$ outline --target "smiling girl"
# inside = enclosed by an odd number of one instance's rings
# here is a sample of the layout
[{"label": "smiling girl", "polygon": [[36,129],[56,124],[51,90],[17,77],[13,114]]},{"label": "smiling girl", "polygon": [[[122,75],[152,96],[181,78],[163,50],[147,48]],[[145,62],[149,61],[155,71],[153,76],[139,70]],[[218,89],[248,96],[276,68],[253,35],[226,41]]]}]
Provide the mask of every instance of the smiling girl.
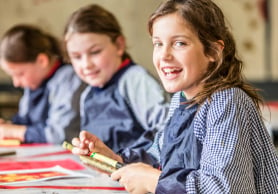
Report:
[{"label": "smiling girl", "polygon": [[81,117],[82,121],[81,126],[83,130],[91,132],[101,140],[109,147],[116,152],[128,147],[147,147],[152,144],[154,134],[159,130],[163,130],[166,123],[165,120],[168,110],[168,96],[160,85],[145,69],[134,62],[126,50],[126,41],[121,28],[117,20],[113,14],[102,7],[98,5],[92,4],[81,8],[72,14],[69,19],[65,29],[65,43],[67,52],[77,74],[88,86],[81,96]]},{"label": "smiling girl", "polygon": [[[256,89],[252,87],[243,79],[242,70],[242,63],[236,55],[236,49],[234,40],[225,23],[223,14],[219,7],[210,0],[166,0],[161,5],[151,16],[149,22],[149,30],[154,47],[153,52],[153,62],[165,89],[169,92],[175,92],[169,109],[169,121],[164,131],[157,133],[154,143],[151,148],[145,151],[141,150],[141,154],[146,158],[158,157],[159,164],[153,163],[153,160],[141,160],[145,163],[128,164],[111,174],[112,180],[118,180],[131,194],[142,194],[150,192],[160,194],[168,194],[225,193],[247,194],[260,193],[277,193],[278,183],[278,158],[275,148],[267,131],[260,113],[259,106],[261,99],[257,94]],[[86,133],[86,139],[83,135],[79,138],[91,142],[89,147],[83,147],[76,143],[75,153],[84,154],[85,150],[98,151],[122,162],[138,162],[138,157],[128,161],[125,155],[114,155],[107,151],[99,141]]]}]

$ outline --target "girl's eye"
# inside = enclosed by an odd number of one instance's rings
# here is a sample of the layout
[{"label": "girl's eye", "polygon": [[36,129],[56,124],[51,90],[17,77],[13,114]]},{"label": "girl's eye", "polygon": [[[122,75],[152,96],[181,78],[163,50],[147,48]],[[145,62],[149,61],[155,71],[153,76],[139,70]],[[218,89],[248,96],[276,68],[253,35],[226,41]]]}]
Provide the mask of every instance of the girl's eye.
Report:
[{"label": "girl's eye", "polygon": [[93,55],[99,54],[101,51],[101,49],[97,49],[99,50],[90,51],[90,54]]},{"label": "girl's eye", "polygon": [[177,47],[181,47],[186,45],[186,43],[179,41],[177,41],[177,43],[176,41],[174,45]]},{"label": "girl's eye", "polygon": [[153,42],[153,46],[156,47],[160,47],[162,44],[163,43],[157,42]]}]

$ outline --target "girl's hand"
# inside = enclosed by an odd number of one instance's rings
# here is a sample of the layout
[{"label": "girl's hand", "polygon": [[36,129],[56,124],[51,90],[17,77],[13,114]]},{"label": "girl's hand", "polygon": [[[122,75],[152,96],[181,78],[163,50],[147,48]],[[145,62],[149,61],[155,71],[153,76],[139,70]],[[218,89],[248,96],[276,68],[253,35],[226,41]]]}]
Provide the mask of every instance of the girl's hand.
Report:
[{"label": "girl's hand", "polygon": [[72,142],[73,146],[76,146],[72,149],[72,153],[74,154],[81,155],[87,155],[91,152],[96,152],[111,158],[120,162],[123,162],[121,157],[113,152],[110,148],[103,143],[99,138],[92,134],[87,131],[81,131],[79,135],[79,138],[73,138]]},{"label": "girl's hand", "polygon": [[129,193],[134,194],[142,194],[150,192],[155,193],[155,191],[161,171],[152,167],[152,166],[142,163],[133,163],[135,164],[130,164],[123,167],[111,174],[111,178],[114,180],[119,181],[120,184],[125,187],[125,188]]},{"label": "girl's hand", "polygon": [[22,142],[24,141],[24,137],[26,130],[27,129],[25,125],[19,125],[11,124],[10,122],[6,122],[4,123],[0,123],[0,139],[17,139],[21,141]]},{"label": "girl's hand", "polygon": [[3,124],[7,122],[3,119],[1,118],[0,118],[0,124]]}]

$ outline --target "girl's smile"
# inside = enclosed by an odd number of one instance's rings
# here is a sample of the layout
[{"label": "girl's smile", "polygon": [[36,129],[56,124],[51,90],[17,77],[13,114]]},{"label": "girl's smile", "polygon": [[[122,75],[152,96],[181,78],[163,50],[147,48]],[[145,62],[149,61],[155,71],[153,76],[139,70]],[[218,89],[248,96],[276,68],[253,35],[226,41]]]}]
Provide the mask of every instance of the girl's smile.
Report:
[{"label": "girl's smile", "polygon": [[213,58],[205,55],[203,46],[198,37],[189,24],[185,22],[177,13],[173,13],[158,18],[154,21],[152,39],[154,47],[153,52],[153,62],[161,79],[166,91],[173,93],[179,91],[183,91],[188,99],[193,98],[200,90],[202,86],[200,82],[204,75],[210,62],[213,61]]},{"label": "girl's smile", "polygon": [[182,68],[178,68],[166,66],[162,68],[161,69],[165,76],[165,78],[170,80],[171,79],[175,79],[178,75],[179,74],[183,71]]},{"label": "girl's smile", "polygon": [[106,35],[102,34],[92,33],[74,33],[67,39],[67,50],[72,63],[74,68],[76,72],[83,81],[95,87],[103,87],[113,76],[117,71],[122,61],[121,57],[124,51],[123,43],[119,37],[115,42],[112,42],[110,37]]}]

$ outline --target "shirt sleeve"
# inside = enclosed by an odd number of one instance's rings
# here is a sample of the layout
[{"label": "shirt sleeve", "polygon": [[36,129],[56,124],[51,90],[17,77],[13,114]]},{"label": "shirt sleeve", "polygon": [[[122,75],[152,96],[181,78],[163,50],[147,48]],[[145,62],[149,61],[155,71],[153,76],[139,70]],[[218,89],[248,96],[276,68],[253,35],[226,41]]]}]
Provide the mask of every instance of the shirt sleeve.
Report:
[{"label": "shirt sleeve", "polygon": [[[143,162],[147,164],[151,165],[156,168],[160,168],[160,154],[162,146],[163,139],[164,133],[164,129],[162,129],[157,132],[156,132],[154,140],[151,146],[146,149],[142,148],[138,150],[139,149],[136,150],[128,148],[124,149],[121,155],[125,163]],[[166,120],[167,124],[170,119],[175,109],[179,106],[180,98],[180,93],[178,92],[172,96],[171,103]]]},{"label": "shirt sleeve", "polygon": [[164,130],[165,126],[167,122],[167,116],[169,108],[170,95],[165,92],[160,84],[146,71],[142,67],[138,66],[134,66],[128,70],[122,78],[119,86],[120,92],[125,98],[137,119],[146,131],[135,143],[131,148],[126,148],[120,151],[120,153],[124,159],[126,163],[141,161],[152,165],[157,166],[157,160],[155,156],[149,155],[146,151],[152,144],[149,140],[153,138],[158,131]]},{"label": "shirt sleeve", "polygon": [[167,112],[168,114],[170,96],[162,87],[156,79],[152,76],[144,69],[140,66],[136,65],[128,70],[122,78],[120,82],[119,87],[120,92],[126,99],[135,115],[144,129],[151,131],[156,131],[164,128],[166,124]]},{"label": "shirt sleeve", "polygon": [[251,148],[248,142],[250,135],[250,124],[252,116],[255,116],[252,113],[254,106],[250,98],[246,98],[243,93],[239,93],[231,95],[226,91],[215,95],[208,111],[207,120],[207,127],[205,139],[204,139],[202,155],[200,163],[200,170],[193,172],[189,175],[187,184],[188,190],[192,192],[199,191],[202,193],[212,192],[213,193],[256,193],[254,182],[254,178],[251,159],[252,159]]}]

